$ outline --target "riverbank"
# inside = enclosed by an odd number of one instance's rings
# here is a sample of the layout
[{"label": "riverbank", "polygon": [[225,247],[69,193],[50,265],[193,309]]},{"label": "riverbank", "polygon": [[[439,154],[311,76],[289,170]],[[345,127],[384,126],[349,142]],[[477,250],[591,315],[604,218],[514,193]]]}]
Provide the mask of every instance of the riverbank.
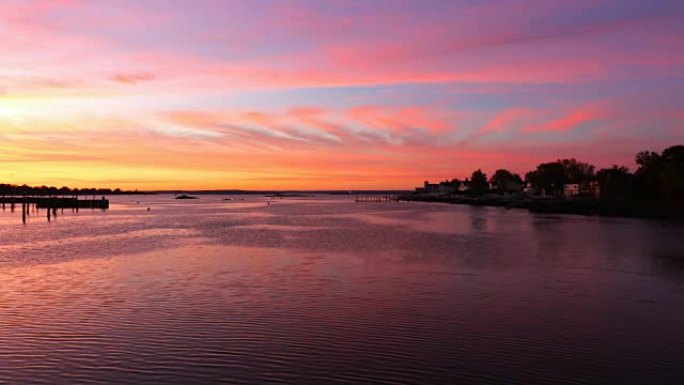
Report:
[{"label": "riverbank", "polygon": [[504,207],[508,209],[526,209],[530,212],[535,213],[564,214],[573,214],[580,215],[659,219],[684,219],[684,208],[664,205],[649,204],[642,202],[603,202],[589,198],[573,198],[569,199],[559,198],[528,198],[505,196],[436,196],[414,195],[404,195],[398,199],[404,201],[431,202],[454,204],[462,204],[476,206]]}]

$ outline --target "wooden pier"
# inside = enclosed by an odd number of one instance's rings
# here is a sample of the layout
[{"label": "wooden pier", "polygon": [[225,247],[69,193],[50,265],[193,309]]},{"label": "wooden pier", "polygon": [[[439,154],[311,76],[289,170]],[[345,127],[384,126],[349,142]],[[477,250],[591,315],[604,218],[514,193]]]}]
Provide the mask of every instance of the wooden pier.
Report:
[{"label": "wooden pier", "polygon": [[393,194],[356,194],[355,202],[359,203],[382,202],[399,202],[399,195]]},{"label": "wooden pier", "polygon": [[4,205],[21,204],[34,205],[38,208],[84,208],[109,209],[109,200],[104,198],[100,199],[79,199],[76,197],[39,197],[31,196],[21,197],[14,196],[10,197],[0,197],[0,204]]},{"label": "wooden pier", "polygon": [[21,207],[22,215],[22,222],[26,223],[28,217],[39,215],[39,209],[47,209],[46,217],[48,221],[57,217],[58,209],[62,214],[65,208],[77,212],[81,209],[98,209],[105,210],[109,209],[109,200],[103,197],[100,199],[78,199],[78,197],[56,197],[34,196],[0,196],[0,206],[3,212],[8,209],[12,212]]}]

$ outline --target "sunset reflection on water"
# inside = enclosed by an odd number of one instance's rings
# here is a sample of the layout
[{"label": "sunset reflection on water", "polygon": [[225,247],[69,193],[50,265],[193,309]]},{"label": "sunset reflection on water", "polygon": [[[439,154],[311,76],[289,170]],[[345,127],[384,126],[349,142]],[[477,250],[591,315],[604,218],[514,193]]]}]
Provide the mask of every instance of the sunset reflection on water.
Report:
[{"label": "sunset reflection on water", "polygon": [[684,375],[681,366],[684,312],[683,266],[676,261],[684,254],[681,226],[648,221],[567,216],[538,216],[515,210],[409,203],[356,204],[347,197],[280,200],[267,205],[264,197],[248,196],[244,202],[227,202],[213,195],[191,202],[175,202],[170,195],[137,198],[116,197],[111,211],[65,214],[52,223],[33,221],[24,226],[0,214],[0,269],[0,383],[23,384],[86,383],[297,383],[302,384],[417,383],[571,383],[593,382],[674,383]]}]

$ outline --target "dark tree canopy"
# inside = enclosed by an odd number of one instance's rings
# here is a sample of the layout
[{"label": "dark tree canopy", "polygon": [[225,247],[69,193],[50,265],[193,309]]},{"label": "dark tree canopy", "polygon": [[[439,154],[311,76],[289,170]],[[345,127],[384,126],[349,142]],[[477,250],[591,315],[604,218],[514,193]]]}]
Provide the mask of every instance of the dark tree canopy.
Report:
[{"label": "dark tree canopy", "polygon": [[560,162],[550,162],[548,163],[543,163],[537,166],[536,170],[528,172],[526,175],[526,181],[532,184],[535,188],[544,190],[548,193],[558,193],[562,192],[565,181],[565,170],[563,166]]},{"label": "dark tree canopy", "polygon": [[661,157],[662,161],[661,186],[661,197],[668,201],[684,204],[684,146],[679,145],[668,148],[664,150]]},{"label": "dark tree canopy", "polygon": [[[525,180],[533,189],[527,191],[532,195],[563,195],[567,184],[578,184],[567,191],[576,199],[601,199],[607,207],[630,206],[645,208],[656,208],[662,210],[680,210],[684,213],[684,145],[676,145],[665,149],[661,153],[650,151],[639,152],[635,158],[637,169],[633,174],[624,166],[615,165],[596,171],[595,166],[572,158],[541,163],[534,170],[525,173]],[[457,179],[440,182],[457,188],[446,190],[453,194],[464,194],[481,195],[490,191],[497,193],[505,193],[523,190],[523,181],[519,176],[506,169],[497,169],[488,181],[487,175],[479,168],[469,178],[465,178],[462,182]],[[457,189],[461,185],[468,187],[467,192]]]},{"label": "dark tree canopy", "polygon": [[490,179],[490,182],[494,184],[499,183],[501,183],[511,181],[514,179],[514,175],[509,170],[503,169],[498,169]]},{"label": "dark tree canopy", "polygon": [[577,160],[573,158],[571,159],[567,159],[557,160],[563,166],[565,178],[565,183],[581,183],[586,182],[594,178],[594,173],[595,167],[587,163],[581,162]]},{"label": "dark tree canopy", "polygon": [[627,168],[616,165],[609,169],[602,169],[595,175],[601,187],[601,197],[606,200],[623,199],[633,199],[651,202],[664,202],[668,204],[684,205],[684,146],[678,145],[667,148],[660,154],[650,151],[642,151],[637,154],[635,160],[638,166],[635,173],[631,174]]},{"label": "dark tree canopy", "polygon": [[629,172],[628,168],[622,166],[614,165],[610,168],[606,168],[599,170],[596,174],[596,178],[599,183],[601,199],[606,200],[614,200],[622,198],[629,198],[633,197],[633,182],[634,176]]},{"label": "dark tree canopy", "polygon": [[479,169],[472,173],[470,180],[469,187],[469,191],[476,195],[479,195],[487,191],[489,187],[486,174]]},{"label": "dark tree canopy", "polygon": [[581,183],[590,181],[595,179],[594,171],[595,167],[590,164],[581,162],[573,158],[571,159],[564,159],[553,162],[543,163],[537,166],[537,169],[526,174],[526,181],[532,184],[535,188],[544,190],[548,193],[559,194],[563,191],[564,185],[570,183]]},{"label": "dark tree canopy", "polygon": [[456,188],[460,187],[462,183],[459,179],[455,178],[453,178],[450,182],[451,186],[452,186]]},{"label": "dark tree canopy", "polygon": [[29,195],[44,196],[67,195],[102,195],[119,194],[123,192],[118,188],[114,190],[107,188],[101,188],[97,189],[93,188],[84,188],[80,189],[63,186],[59,188],[52,186],[37,186],[2,184],[0,184],[0,195]]},{"label": "dark tree canopy", "polygon": [[518,187],[522,187],[523,182],[521,178],[518,174],[514,174],[508,170],[504,169],[498,169],[490,179],[490,183],[492,184],[497,191],[511,191],[517,189]]},{"label": "dark tree canopy", "polygon": [[660,197],[661,185],[661,175],[663,171],[663,163],[662,159],[658,153],[646,151],[642,151],[636,155],[636,162],[638,166],[635,175],[639,187],[637,193],[639,198],[649,200],[655,200]]}]

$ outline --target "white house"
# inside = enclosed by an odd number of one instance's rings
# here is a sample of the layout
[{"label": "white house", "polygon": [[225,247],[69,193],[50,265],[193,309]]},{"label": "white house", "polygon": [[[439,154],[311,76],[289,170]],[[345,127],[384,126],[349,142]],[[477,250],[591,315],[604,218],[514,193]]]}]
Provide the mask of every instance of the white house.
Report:
[{"label": "white house", "polygon": [[579,195],[580,191],[580,185],[575,183],[573,184],[564,184],[563,195],[566,197],[576,196]]}]

